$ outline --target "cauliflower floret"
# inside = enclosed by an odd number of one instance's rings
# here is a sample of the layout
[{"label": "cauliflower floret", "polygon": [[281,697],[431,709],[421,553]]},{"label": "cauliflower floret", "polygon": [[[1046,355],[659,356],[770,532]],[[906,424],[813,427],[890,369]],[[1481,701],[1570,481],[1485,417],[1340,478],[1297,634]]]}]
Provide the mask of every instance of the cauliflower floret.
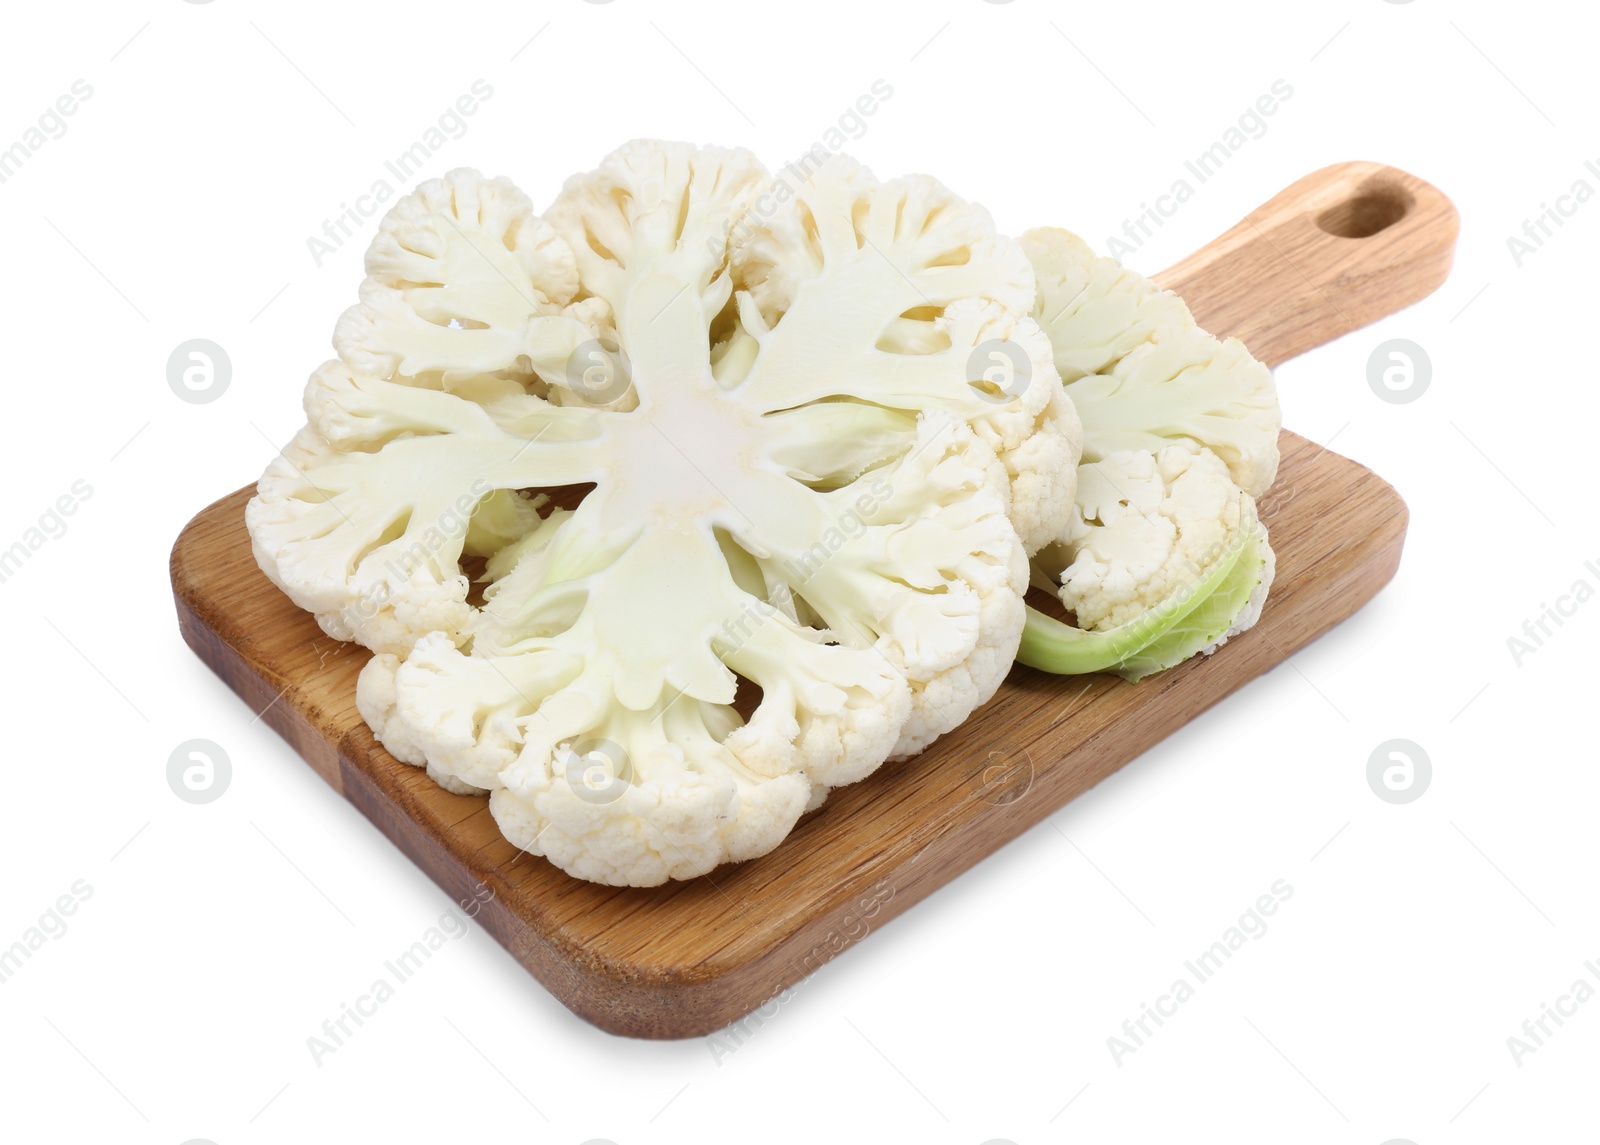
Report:
[{"label": "cauliflower floret", "polygon": [[[1083,435],[1075,411],[1061,401],[1049,341],[1030,316],[1034,274],[1016,241],[996,234],[987,211],[963,201],[930,177],[916,176],[880,183],[855,161],[837,156],[787,195],[769,217],[736,228],[731,268],[736,282],[750,292],[740,318],[759,344],[771,335],[806,342],[808,354],[793,354],[749,383],[758,399],[784,410],[833,399],[842,388],[890,407],[945,411],[966,420],[1000,458],[1010,478],[1010,506],[1013,523],[1030,554],[1067,526]],[[955,385],[950,363],[959,362],[962,385]]]},{"label": "cauliflower floret", "polygon": [[1188,330],[1162,341],[1145,343],[1125,356],[1106,374],[1086,376],[1066,388],[1084,422],[1084,458],[1093,461],[1125,449],[1157,449],[1169,442],[1186,440],[1207,446],[1226,462],[1235,483],[1255,497],[1267,491],[1277,473],[1281,416],[1270,371],[1234,339],[1219,341],[1201,330]]},{"label": "cauliflower floret", "polygon": [[487,789],[464,782],[427,759],[425,750],[406,723],[397,717],[396,677],[400,659],[391,653],[380,653],[373,656],[363,668],[357,693],[357,709],[382,746],[393,756],[402,762],[424,768],[429,778],[446,790],[459,795],[485,794]]},{"label": "cauliflower floret", "polygon": [[1212,452],[1174,444],[1154,454],[1144,451],[1122,451],[1082,468],[1077,503],[1080,521],[1064,547],[1070,560],[1061,576],[1061,600],[1084,629],[1106,629],[1127,623],[1189,587],[1227,552],[1244,516],[1243,494],[1232,481],[1225,465]]},{"label": "cauliflower floret", "polygon": [[[1009,312],[1026,314],[1034,301],[1034,275],[1016,241],[996,233],[990,214],[981,206],[960,200],[937,180],[925,175],[911,175],[880,184],[870,171],[846,155],[830,157],[815,174],[797,186],[781,180],[773,186],[773,199],[780,205],[767,217],[743,222],[731,238],[735,272],[771,324],[793,306],[804,289],[816,290],[818,282],[835,282],[840,257],[860,250],[863,262],[886,262],[884,279],[899,273],[930,308],[961,298],[992,300]],[[883,325],[886,330],[914,330],[913,316],[896,310]],[[927,322],[930,316],[919,313],[914,321]]]},{"label": "cauliflower floret", "polygon": [[[675,305],[678,291],[699,305],[701,318],[710,321],[726,304],[732,284],[725,274],[728,234],[769,181],[761,162],[748,150],[701,147],[686,143],[633,140],[606,156],[595,171],[571,176],[545,216],[574,252],[584,293],[602,298],[610,307],[617,330],[644,325],[630,307]],[[649,344],[623,347],[637,363],[651,358]],[[644,316],[645,322],[662,313],[656,308]],[[656,289],[646,285],[653,276]]]},{"label": "cauliflower floret", "polygon": [[1036,273],[1037,289],[1033,313],[1052,340],[1054,360],[1063,383],[1069,385],[1086,375],[1103,373],[1139,345],[1183,332],[1195,325],[1186,305],[1177,295],[1160,289],[1154,283],[1109,258],[1098,257],[1079,236],[1058,228],[1036,228],[1025,233],[1019,241]]},{"label": "cauliflower floret", "polygon": [[[709,780],[680,767],[670,779],[657,779],[642,787],[628,786],[614,802],[594,803],[576,792],[584,787],[553,778],[495,789],[489,807],[506,838],[530,854],[543,855],[575,877],[609,885],[643,886],[696,877],[723,861],[744,861],[767,853],[790,831],[807,804],[809,788],[803,776],[794,773],[756,784]],[[680,762],[675,754],[666,753],[673,763]],[[665,770],[656,761],[652,770]]]},{"label": "cauliflower floret", "polygon": [[578,276],[572,251],[547,222],[537,217],[525,195],[504,178],[486,179],[467,168],[424,183],[387,213],[366,256],[367,278],[361,287],[361,302],[341,316],[334,344],[352,370],[371,377],[410,380],[416,384],[448,389],[505,371],[512,386],[530,380],[530,368],[559,373],[575,348],[591,335],[587,323],[561,313],[577,292]]},{"label": "cauliflower floret", "polygon": [[998,453],[1008,478],[1012,521],[1029,555],[1061,536],[1072,520],[1074,497],[1079,479],[1082,429],[1075,407],[1065,392],[1052,388],[1047,402],[1038,412],[1031,431],[1011,447]]},{"label": "cauliflower floret", "polygon": [[391,755],[402,762],[417,766],[426,766],[425,752],[403,723],[396,719],[396,673],[401,662],[399,657],[391,653],[377,653],[362,668],[357,695],[357,710],[377,739]]},{"label": "cauliflower floret", "polygon": [[[461,556],[489,556],[512,535],[539,522],[538,513],[514,491],[534,484],[522,471],[527,440],[504,432],[481,406],[451,394],[353,375],[339,362],[321,367],[309,382],[305,404],[313,419],[268,467],[245,513],[254,551],[263,570],[297,605],[314,613],[327,634],[384,652],[405,653],[424,634],[441,631],[461,641],[473,616]],[[542,454],[551,485],[585,481],[598,465],[578,443],[590,428],[588,411],[562,411],[569,420]]]}]

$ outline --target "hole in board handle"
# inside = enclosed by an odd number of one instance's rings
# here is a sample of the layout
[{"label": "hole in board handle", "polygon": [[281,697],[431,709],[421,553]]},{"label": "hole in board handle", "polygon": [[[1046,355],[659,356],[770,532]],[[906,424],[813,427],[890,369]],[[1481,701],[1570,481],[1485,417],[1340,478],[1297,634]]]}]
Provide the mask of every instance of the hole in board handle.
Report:
[{"label": "hole in board handle", "polygon": [[1379,179],[1364,182],[1351,197],[1326,209],[1316,217],[1315,224],[1326,233],[1341,238],[1367,238],[1379,233],[1403,219],[1414,204],[1413,196],[1400,184]]}]

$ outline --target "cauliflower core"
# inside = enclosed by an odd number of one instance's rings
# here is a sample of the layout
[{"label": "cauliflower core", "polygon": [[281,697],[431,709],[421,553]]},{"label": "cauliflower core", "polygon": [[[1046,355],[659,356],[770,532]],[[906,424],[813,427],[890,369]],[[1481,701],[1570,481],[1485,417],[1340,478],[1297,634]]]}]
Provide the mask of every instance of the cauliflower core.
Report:
[{"label": "cauliflower core", "polygon": [[1020,659],[1056,672],[1112,671],[1132,680],[1214,649],[1258,620],[1275,570],[1274,557],[1254,504],[1276,476],[1281,419],[1271,373],[1234,338],[1222,342],[1196,327],[1183,301],[1109,259],[1097,257],[1078,237],[1060,229],[1030,230],[1021,241],[1038,277],[1034,313],[1051,343],[1055,364],[1083,424],[1083,443],[1074,522],[1034,557],[1033,583],[1056,593],[1076,622],[1075,629],[1031,611]]},{"label": "cauliflower core", "polygon": [[[799,187],[771,181],[749,152],[636,141],[571,181],[541,219],[512,185],[461,170],[423,186],[389,212],[369,253],[360,303],[338,323],[336,360],[314,373],[305,396],[309,423],[264,474],[247,518],[262,569],[331,634],[374,649],[357,691],[361,713],[388,750],[454,791],[487,790],[496,821],[511,842],[581,878],[617,885],[654,885],[769,852],[828,788],[863,778],[888,758],[916,753],[991,696],[1013,660],[1024,625],[1027,554],[1071,526],[1081,431],[1031,311],[1034,274],[1019,245],[996,234],[986,213],[924,177],[880,183],[851,160],[832,158]],[[1018,355],[1030,384],[996,395],[971,368],[992,342]],[[484,588],[477,604],[462,563],[469,559]],[[589,486],[552,499],[532,491]]]}]

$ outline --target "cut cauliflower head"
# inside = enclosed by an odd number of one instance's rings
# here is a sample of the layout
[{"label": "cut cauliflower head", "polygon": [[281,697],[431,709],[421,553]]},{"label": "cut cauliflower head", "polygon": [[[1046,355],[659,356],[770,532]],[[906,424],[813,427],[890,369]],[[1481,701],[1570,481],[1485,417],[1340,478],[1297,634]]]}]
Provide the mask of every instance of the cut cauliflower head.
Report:
[{"label": "cut cauliflower head", "polygon": [[[995,691],[1013,659],[1024,624],[1028,560],[1011,512],[1043,543],[1071,522],[1080,433],[1030,309],[1033,274],[1017,245],[995,234],[987,216],[928,179],[879,182],[852,161],[833,159],[800,185],[774,183],[748,152],[636,141],[569,183],[541,220],[511,185],[461,170],[420,189],[389,213],[372,248],[361,304],[339,323],[336,362],[314,374],[307,393],[308,425],[264,475],[248,519],[262,568],[332,633],[375,649],[357,690],[360,712],[390,751],[456,791],[489,790],[493,816],[511,842],[581,878],[618,885],[654,885],[769,852],[828,788],[857,780],[956,726]],[[971,369],[992,345],[1015,357],[1025,384],[1008,385]],[[461,562],[476,556],[483,597],[475,600]],[[555,501],[534,490],[591,487]]]},{"label": "cut cauliflower head", "polygon": [[1033,583],[1056,593],[1075,621],[1075,628],[1031,612],[1021,654],[1023,662],[1060,672],[1112,671],[1133,680],[1214,648],[1258,619],[1276,566],[1254,503],[1276,476],[1281,418],[1271,373],[1235,339],[1219,340],[1197,328],[1182,300],[1110,259],[1097,257],[1081,239],[1063,230],[1041,229],[1024,234],[1021,244],[1034,266],[1038,288],[1034,313],[1051,344],[1055,364],[1083,424],[1083,444],[1073,524],[1036,555]]}]

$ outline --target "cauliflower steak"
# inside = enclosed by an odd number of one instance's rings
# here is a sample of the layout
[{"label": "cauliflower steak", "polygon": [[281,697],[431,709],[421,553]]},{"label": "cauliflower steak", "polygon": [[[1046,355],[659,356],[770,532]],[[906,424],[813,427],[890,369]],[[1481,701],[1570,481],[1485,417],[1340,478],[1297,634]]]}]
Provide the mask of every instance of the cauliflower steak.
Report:
[{"label": "cauliflower steak", "polygon": [[[510,183],[460,169],[424,185],[388,213],[370,250],[359,302],[337,324],[337,359],[314,372],[306,392],[307,424],[263,475],[247,518],[261,568],[330,634],[374,650],[357,690],[361,712],[386,748],[455,792],[483,791],[506,838],[583,880],[649,886],[769,852],[828,790],[923,748],[994,694],[1023,635],[1029,554],[1070,529],[1082,433],[1033,312],[1035,274],[1019,244],[996,234],[987,214],[926,177],[880,182],[852,161],[834,157],[797,186],[773,181],[748,152],[639,141],[569,182],[542,218]],[[1020,356],[1032,384],[999,394],[973,376],[974,355],[998,339]]]}]

